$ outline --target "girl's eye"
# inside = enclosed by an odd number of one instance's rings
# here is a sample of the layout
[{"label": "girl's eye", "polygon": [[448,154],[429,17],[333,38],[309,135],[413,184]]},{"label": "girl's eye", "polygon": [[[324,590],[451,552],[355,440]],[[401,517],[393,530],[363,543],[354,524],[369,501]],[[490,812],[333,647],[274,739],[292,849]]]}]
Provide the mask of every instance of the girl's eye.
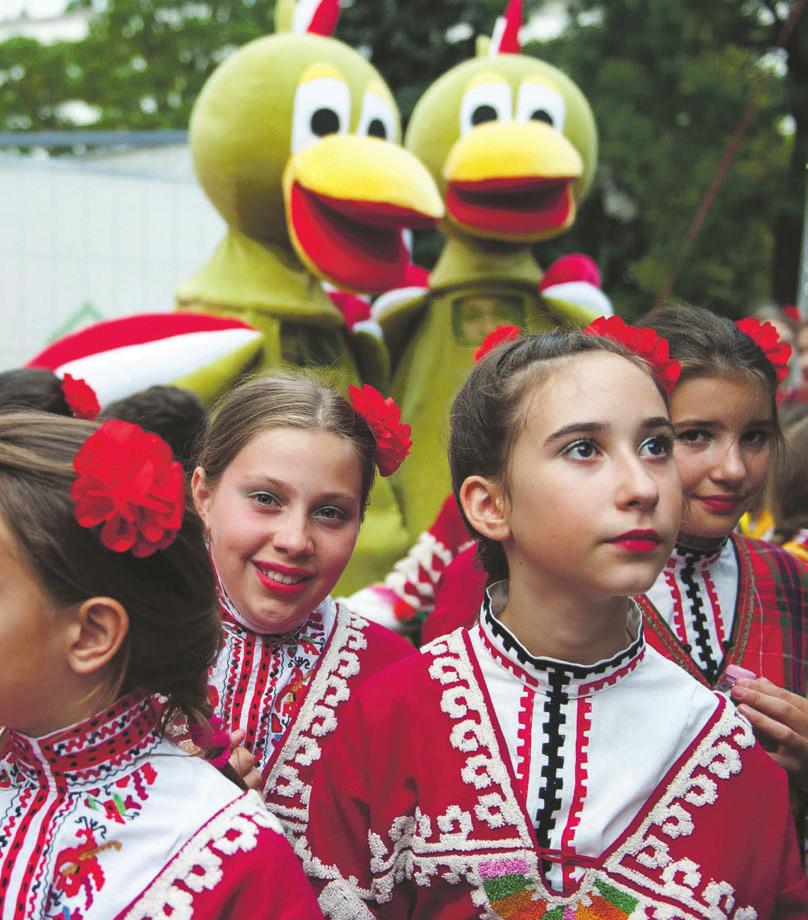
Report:
[{"label": "girl's eye", "polygon": [[322,518],[328,521],[341,521],[345,519],[346,515],[343,510],[334,506],[326,506],[318,510],[317,515]]},{"label": "girl's eye", "polygon": [[579,440],[572,443],[565,448],[563,452],[565,455],[577,460],[589,460],[593,459],[597,456],[598,450],[594,442],[587,440]]},{"label": "girl's eye", "polygon": [[278,504],[278,500],[272,493],[264,492],[255,492],[250,494],[250,498],[257,504],[264,507],[268,507]]},{"label": "girl's eye", "polygon": [[763,429],[757,429],[744,432],[742,439],[742,443],[757,447],[761,447],[768,443],[770,435],[770,431]]},{"label": "girl's eye", "polygon": [[672,451],[672,439],[667,435],[657,435],[645,440],[640,447],[640,455],[657,459],[661,459],[669,457]]},{"label": "girl's eye", "polygon": [[703,445],[709,442],[711,436],[709,432],[703,429],[687,429],[681,431],[676,434],[676,441],[690,446]]}]

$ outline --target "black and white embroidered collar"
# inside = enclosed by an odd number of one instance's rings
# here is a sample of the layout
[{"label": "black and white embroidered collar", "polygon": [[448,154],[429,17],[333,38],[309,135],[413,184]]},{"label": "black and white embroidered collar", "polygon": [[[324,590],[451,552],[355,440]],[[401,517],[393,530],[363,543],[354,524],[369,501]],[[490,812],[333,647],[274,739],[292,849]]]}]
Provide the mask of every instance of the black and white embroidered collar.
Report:
[{"label": "black and white embroidered collar", "polygon": [[636,604],[631,602],[627,623],[629,634],[635,637],[627,647],[608,658],[589,665],[576,664],[551,658],[533,656],[520,641],[498,618],[507,601],[508,582],[502,580],[487,588],[480,616],[480,631],[483,641],[494,659],[503,667],[533,689],[544,694],[562,694],[567,699],[589,696],[608,686],[613,685],[637,666],[645,652],[641,613]]}]

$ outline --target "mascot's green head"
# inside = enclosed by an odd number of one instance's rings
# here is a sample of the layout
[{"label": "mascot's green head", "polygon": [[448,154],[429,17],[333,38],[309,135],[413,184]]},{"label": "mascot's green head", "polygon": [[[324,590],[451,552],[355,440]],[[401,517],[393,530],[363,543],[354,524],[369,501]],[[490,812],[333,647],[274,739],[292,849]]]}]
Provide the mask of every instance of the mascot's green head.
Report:
[{"label": "mascot's green head", "polygon": [[521,0],[511,0],[506,15],[499,20],[492,40],[476,59],[460,64],[440,77],[419,100],[407,129],[406,146],[429,168],[444,195],[447,223],[477,237],[534,243],[560,234],[574,223],[577,204],[589,189],[596,165],[597,135],[591,109],[578,87],[564,74],[547,63],[519,53],[518,30],[521,23]]},{"label": "mascot's green head", "polygon": [[279,0],[276,10],[277,34],[253,41],[229,57],[206,82],[195,105],[190,122],[190,142],[197,177],[209,198],[232,228],[266,244],[291,244],[309,270],[345,289],[374,292],[401,284],[409,259],[403,236],[404,229],[430,226],[443,215],[443,206],[432,178],[414,156],[400,147],[400,118],[392,94],[374,67],[348,46],[330,37],[338,18],[339,0]]}]

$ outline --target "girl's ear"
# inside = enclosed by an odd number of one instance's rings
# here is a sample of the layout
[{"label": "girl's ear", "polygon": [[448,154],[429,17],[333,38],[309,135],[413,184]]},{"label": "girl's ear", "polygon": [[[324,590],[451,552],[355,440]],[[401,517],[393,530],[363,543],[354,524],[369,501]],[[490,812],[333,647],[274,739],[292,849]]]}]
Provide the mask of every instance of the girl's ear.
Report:
[{"label": "girl's ear", "polygon": [[463,510],[471,526],[482,536],[497,542],[503,542],[511,535],[507,515],[507,501],[500,481],[476,475],[467,478],[461,486],[459,496]]},{"label": "girl's ear", "polygon": [[191,486],[194,504],[197,513],[201,519],[206,530],[210,531],[209,510],[211,499],[211,492],[207,484],[204,467],[197,466],[192,475]]},{"label": "girl's ear", "polygon": [[76,607],[69,633],[68,646],[68,663],[76,674],[93,674],[107,665],[114,659],[120,650],[128,633],[129,623],[127,611],[120,602],[110,597],[99,596],[90,598]]}]

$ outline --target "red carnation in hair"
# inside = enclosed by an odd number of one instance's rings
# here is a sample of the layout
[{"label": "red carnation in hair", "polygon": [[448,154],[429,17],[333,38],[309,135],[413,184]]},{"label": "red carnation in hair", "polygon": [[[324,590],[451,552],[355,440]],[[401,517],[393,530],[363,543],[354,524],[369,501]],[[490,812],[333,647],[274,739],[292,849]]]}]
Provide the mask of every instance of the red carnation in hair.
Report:
[{"label": "red carnation in hair", "polygon": [[681,366],[677,360],[670,358],[668,341],[651,328],[639,328],[625,323],[621,317],[620,316],[598,317],[583,330],[583,334],[600,336],[619,343],[644,360],[650,365],[658,381],[668,394],[672,393],[680,376]]},{"label": "red carnation in hair", "polygon": [[515,325],[502,325],[497,327],[488,334],[474,353],[474,358],[476,362],[480,361],[483,356],[504,342],[517,340],[521,335],[521,331],[519,327]]},{"label": "red carnation in hair", "polygon": [[100,410],[100,406],[94,390],[82,379],[73,377],[70,373],[65,373],[61,383],[63,397],[75,418],[89,420],[95,420]]},{"label": "red carnation in hair", "polygon": [[402,422],[399,408],[391,397],[384,398],[381,393],[366,383],[361,389],[352,385],[349,386],[350,401],[354,411],[364,419],[373,434],[377,447],[377,465],[381,476],[387,476],[396,471],[410,451],[413,442],[410,437],[411,426]]},{"label": "red carnation in hair", "polygon": [[743,332],[750,337],[766,356],[775,371],[778,385],[787,377],[789,372],[788,365],[792,350],[790,345],[780,340],[779,335],[774,325],[770,322],[761,322],[753,317],[748,317],[736,322],[736,326]]},{"label": "red carnation in hair", "polygon": [[131,551],[137,557],[145,557],[171,544],[181,526],[185,508],[185,497],[182,465],[174,460],[170,447],[158,435],[146,432],[138,426],[124,421],[110,420],[102,424],[85,442],[76,455],[73,465],[77,475],[70,492],[76,503],[74,516],[82,527],[102,526],[100,535],[103,545],[116,552]]}]

